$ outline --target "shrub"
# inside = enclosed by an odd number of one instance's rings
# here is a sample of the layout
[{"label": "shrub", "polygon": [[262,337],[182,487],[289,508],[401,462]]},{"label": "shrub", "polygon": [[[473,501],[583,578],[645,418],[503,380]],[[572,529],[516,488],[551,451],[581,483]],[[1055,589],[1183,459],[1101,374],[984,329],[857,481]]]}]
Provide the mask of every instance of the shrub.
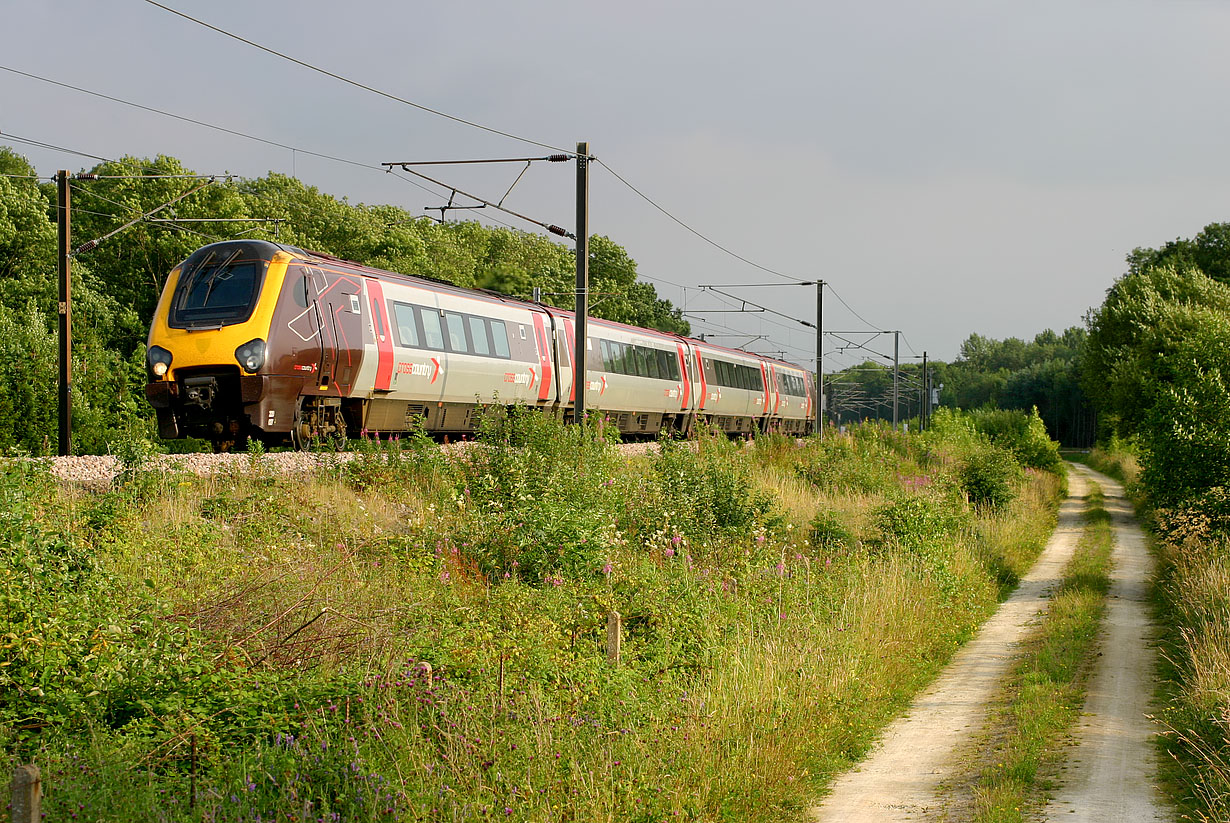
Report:
[{"label": "shrub", "polygon": [[1022,466],[1057,472],[1061,471],[1062,459],[1059,454],[1058,444],[1048,437],[1045,425],[1035,407],[1028,415],[1021,411],[999,410],[985,410],[972,412],[971,417],[977,430],[988,437],[992,443],[1011,452]]},{"label": "shrub", "polygon": [[618,432],[601,430],[597,421],[586,427],[568,426],[533,409],[496,407],[484,418],[477,443],[461,461],[456,501],[466,514],[465,553],[490,580],[514,575],[533,584],[553,580],[558,571],[571,575],[598,573],[612,528],[609,478],[614,475],[617,457],[612,440]]},{"label": "shrub", "polygon": [[930,555],[935,547],[947,542],[960,526],[963,520],[956,508],[943,502],[919,496],[909,496],[903,499],[886,504],[876,511],[876,524],[884,542],[923,555]]},{"label": "shrub", "polygon": [[832,511],[820,510],[813,518],[809,527],[809,538],[811,545],[819,549],[832,550],[850,549],[855,547],[857,542],[854,534]]},{"label": "shrub", "polygon": [[988,445],[974,451],[962,462],[958,474],[959,486],[973,505],[1000,508],[1008,504],[1015,498],[1017,486],[1022,478],[1021,469],[1011,453],[995,446]]}]

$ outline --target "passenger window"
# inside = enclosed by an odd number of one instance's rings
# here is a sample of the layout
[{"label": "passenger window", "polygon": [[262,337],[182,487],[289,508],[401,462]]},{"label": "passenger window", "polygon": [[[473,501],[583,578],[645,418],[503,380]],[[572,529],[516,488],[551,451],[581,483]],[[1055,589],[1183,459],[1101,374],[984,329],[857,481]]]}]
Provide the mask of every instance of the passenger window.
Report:
[{"label": "passenger window", "polygon": [[625,366],[623,360],[624,350],[621,343],[610,341],[609,346],[611,361],[611,370],[612,372],[621,374],[625,372]]},{"label": "passenger window", "polygon": [[643,348],[642,351],[644,355],[646,367],[646,376],[660,380],[660,365],[657,356],[656,350],[648,348]]},{"label": "passenger window", "polygon": [[489,356],[491,352],[487,332],[486,323],[483,318],[475,317],[468,317],[470,336],[473,346],[473,351],[477,354]]},{"label": "passenger window", "polygon": [[495,353],[499,357],[505,359],[510,359],[510,354],[509,345],[506,327],[503,321],[497,320],[491,320],[489,324]]},{"label": "passenger window", "polygon": [[454,352],[463,353],[469,353],[470,349],[467,342],[465,328],[464,318],[459,314],[449,312],[445,315],[448,331],[449,345],[449,349]]},{"label": "passenger window", "polygon": [[423,336],[427,347],[434,350],[444,350],[444,339],[439,312],[430,308],[421,308],[419,314],[422,324]]},{"label": "passenger window", "polygon": [[404,347],[420,347],[419,335],[413,306],[400,303],[392,303],[399,344]]},{"label": "passenger window", "polygon": [[668,380],[673,379],[671,367],[671,359],[668,352],[661,350],[655,350],[655,355],[657,360],[660,379]]}]

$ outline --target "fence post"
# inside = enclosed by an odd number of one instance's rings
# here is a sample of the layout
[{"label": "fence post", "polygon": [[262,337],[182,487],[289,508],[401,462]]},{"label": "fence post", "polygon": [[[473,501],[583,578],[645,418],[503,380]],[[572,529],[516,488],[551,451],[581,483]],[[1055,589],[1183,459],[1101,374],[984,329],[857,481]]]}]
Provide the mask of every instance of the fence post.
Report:
[{"label": "fence post", "polygon": [[617,611],[613,611],[608,614],[607,631],[607,655],[609,661],[618,665],[620,661],[621,647],[621,616]]},{"label": "fence post", "polygon": [[40,770],[35,765],[27,765],[16,768],[11,785],[11,806],[10,817],[11,823],[40,823],[41,815],[41,789]]}]

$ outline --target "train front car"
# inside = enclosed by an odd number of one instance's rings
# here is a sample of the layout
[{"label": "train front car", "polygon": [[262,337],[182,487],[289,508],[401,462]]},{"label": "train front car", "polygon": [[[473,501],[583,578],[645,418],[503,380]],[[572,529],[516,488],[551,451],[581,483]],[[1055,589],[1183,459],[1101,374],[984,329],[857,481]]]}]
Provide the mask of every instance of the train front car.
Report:
[{"label": "train front car", "polygon": [[300,392],[318,351],[282,352],[271,346],[270,331],[286,282],[287,264],[295,258],[291,251],[271,243],[247,240],[218,243],[199,249],[168,275],[148,336],[147,364],[149,373],[146,395],[157,414],[161,438],[199,437],[210,440],[218,451],[242,445],[250,435],[282,440],[291,433]]}]

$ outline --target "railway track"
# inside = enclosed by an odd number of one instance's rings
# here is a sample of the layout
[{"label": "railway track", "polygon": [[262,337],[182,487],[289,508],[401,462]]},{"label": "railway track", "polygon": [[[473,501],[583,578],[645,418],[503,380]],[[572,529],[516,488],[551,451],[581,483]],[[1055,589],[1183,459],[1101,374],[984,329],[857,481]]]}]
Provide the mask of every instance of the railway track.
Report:
[{"label": "railway track", "polygon": [[[288,451],[259,454],[237,453],[201,453],[152,456],[144,466],[148,470],[189,473],[200,476],[239,474],[257,470],[271,474],[310,473],[351,461],[358,456],[358,452],[305,452]],[[109,486],[122,468],[120,459],[111,455],[89,455],[30,459],[48,467],[51,474],[59,480],[92,488]],[[650,442],[623,443],[618,448],[627,456],[642,454],[655,446]],[[440,444],[439,449],[454,451],[465,449],[469,443]]]}]

